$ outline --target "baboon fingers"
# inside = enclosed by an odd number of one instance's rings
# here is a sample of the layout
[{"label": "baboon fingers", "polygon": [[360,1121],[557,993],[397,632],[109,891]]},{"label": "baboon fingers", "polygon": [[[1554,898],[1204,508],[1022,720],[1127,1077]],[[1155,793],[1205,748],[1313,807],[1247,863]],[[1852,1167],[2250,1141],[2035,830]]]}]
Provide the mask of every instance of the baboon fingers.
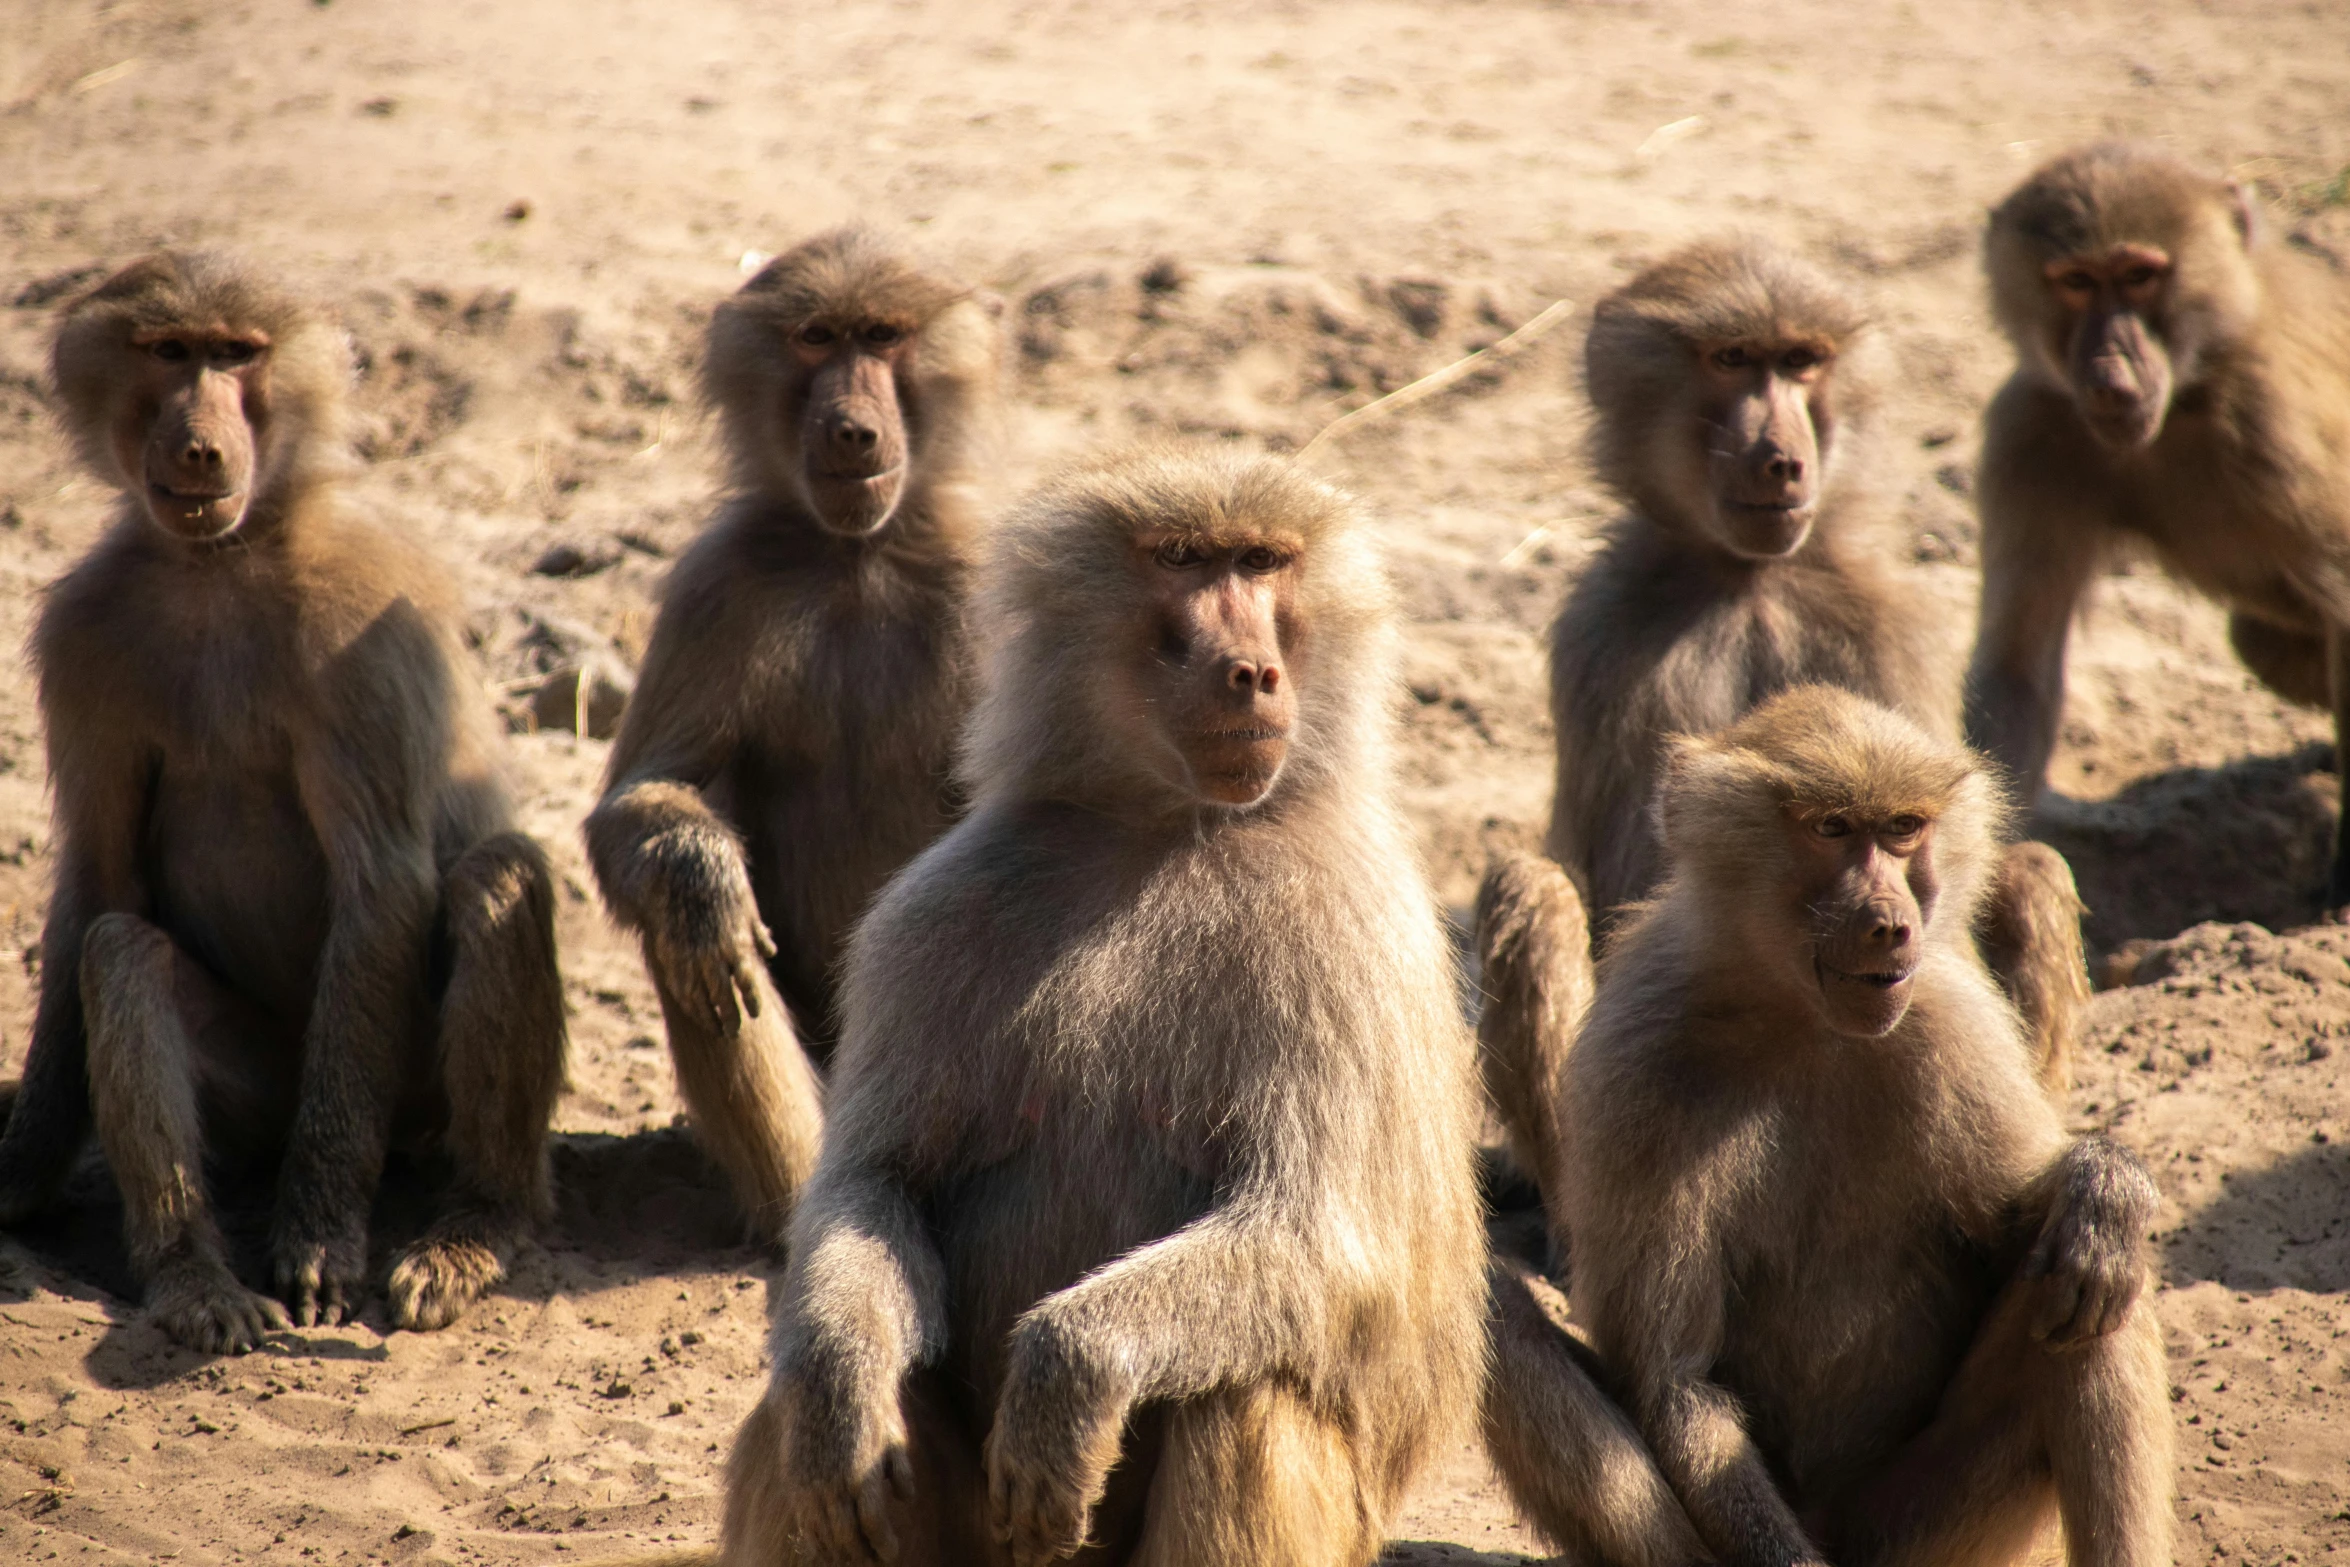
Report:
[{"label": "baboon fingers", "polygon": [[752,959],[745,957],[737,960],[732,977],[732,991],[740,1000],[742,1010],[752,1019],[761,1015],[761,1003],[757,979],[758,971]]},{"label": "baboon fingers", "polygon": [[175,1280],[159,1291],[150,1312],[150,1319],[172,1340],[207,1353],[246,1354],[274,1334],[291,1330],[294,1324],[278,1301],[246,1289],[223,1270],[216,1278]]},{"label": "baboon fingers", "polygon": [[389,1313],[394,1328],[422,1331],[437,1330],[455,1321],[475,1300],[505,1278],[505,1269],[494,1249],[473,1240],[428,1237],[409,1247],[392,1269],[386,1284]]}]

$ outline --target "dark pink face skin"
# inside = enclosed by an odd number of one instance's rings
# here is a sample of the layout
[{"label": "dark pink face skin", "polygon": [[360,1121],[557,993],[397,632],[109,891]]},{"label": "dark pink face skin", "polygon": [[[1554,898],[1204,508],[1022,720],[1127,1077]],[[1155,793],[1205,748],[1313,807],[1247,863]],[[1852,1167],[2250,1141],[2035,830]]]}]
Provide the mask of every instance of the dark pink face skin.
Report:
[{"label": "dark pink face skin", "polygon": [[1831,351],[1823,343],[1795,340],[1716,343],[1701,347],[1698,368],[1706,457],[1714,502],[1715,533],[1723,545],[1743,558],[1766,559],[1788,555],[1802,545],[1816,516],[1825,441],[1816,405],[1824,398],[1832,369]]},{"label": "dark pink face skin", "polygon": [[1202,803],[1239,808],[1256,804],[1270,793],[1285,763],[1297,715],[1297,545],[1281,539],[1205,540],[1158,534],[1138,541],[1138,567],[1144,580],[1154,644],[1145,662],[1142,697],[1178,757],[1189,791]]},{"label": "dark pink face skin", "polygon": [[268,425],[269,339],[258,332],[176,330],[135,335],[128,347],[134,370],[111,431],[116,461],[153,522],[172,536],[199,542],[227,536],[245,520],[261,465],[261,451]]},{"label": "dark pink face skin", "polygon": [[806,402],[798,420],[798,449],[802,455],[801,485],[821,526],[846,538],[875,534],[888,522],[904,492],[909,444],[898,392],[898,372],[915,339],[911,326],[884,320],[818,321],[803,324],[791,337],[791,353],[808,376]]},{"label": "dark pink face skin", "polygon": [[1813,968],[1825,1017],[1836,1032],[1853,1037],[1880,1037],[1898,1024],[1909,1006],[1914,976],[1923,954],[1923,929],[1939,889],[1933,862],[1933,822],[1916,812],[1873,817],[1854,811],[1791,815],[1788,827],[1799,872],[1799,895],[1810,920]]},{"label": "dark pink face skin", "polygon": [[2083,419],[2100,443],[2118,452],[2140,451],[2160,434],[2173,390],[2172,369],[2158,330],[2148,322],[2159,315],[2173,271],[2172,258],[2158,246],[2120,243],[2101,253],[2063,257],[2046,263],[2044,276],[2063,340],[2060,361]]}]

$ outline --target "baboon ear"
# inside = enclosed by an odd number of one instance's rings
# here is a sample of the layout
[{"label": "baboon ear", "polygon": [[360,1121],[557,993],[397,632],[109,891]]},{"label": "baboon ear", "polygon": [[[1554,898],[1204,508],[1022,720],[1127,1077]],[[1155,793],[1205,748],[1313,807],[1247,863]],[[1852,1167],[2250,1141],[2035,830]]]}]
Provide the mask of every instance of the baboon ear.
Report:
[{"label": "baboon ear", "polygon": [[992,320],[1001,321],[1007,308],[1007,302],[1001,294],[989,289],[974,289],[969,297]]},{"label": "baboon ear", "polygon": [[2231,178],[2226,183],[2232,219],[2241,243],[2248,249],[2259,239],[2261,228],[2258,206],[2251,193],[2240,181]]}]

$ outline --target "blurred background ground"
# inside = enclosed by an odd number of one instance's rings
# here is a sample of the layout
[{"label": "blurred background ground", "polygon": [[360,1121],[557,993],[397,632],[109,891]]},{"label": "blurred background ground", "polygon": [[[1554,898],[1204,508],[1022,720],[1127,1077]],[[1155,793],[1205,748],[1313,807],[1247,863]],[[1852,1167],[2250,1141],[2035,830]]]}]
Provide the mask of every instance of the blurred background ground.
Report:
[{"label": "blurred background ground", "polygon": [[[1167,430],[1294,448],[1334,415],[1496,338],[1561,297],[1583,305],[1680,240],[1729,227],[1776,236],[1865,284],[1895,339],[1904,380],[1889,432],[1907,539],[1965,638],[1973,601],[1970,471],[1980,405],[2003,372],[1975,272],[1980,214],[2040,156],[2093,135],[2153,136],[2260,185],[2284,241],[2350,259],[2350,56],[2332,3],[2162,5],[1556,3],[834,3],[790,8],[740,0],[10,1],[0,62],[0,643],[21,643],[40,588],[95,537],[105,498],[68,466],[37,389],[50,307],[103,266],[161,242],[233,245],[278,264],[340,312],[361,352],[365,505],[422,537],[462,576],[484,679],[519,693],[551,668],[639,655],[661,573],[705,515],[713,452],[691,390],[698,325],[757,253],[852,216],[884,220],[1008,301],[1007,483],[1096,442]],[[136,1321],[100,1175],[47,1228],[0,1244],[0,1557],[38,1561],[536,1562],[712,1539],[723,1446],[759,1384],[768,1258],[739,1246],[722,1190],[683,1136],[649,987],[595,904],[575,838],[605,746],[551,732],[515,742],[529,825],[559,857],[574,1047],[558,1223],[502,1295],[448,1334],[383,1336],[372,1320],[217,1363],[169,1348]],[[2048,833],[2075,859],[2099,950],[2180,935],[2097,1003],[2073,1114],[2145,1153],[2164,1186],[2165,1320],[2181,1425],[2180,1559],[2294,1563],[2348,1542],[2350,1193],[2339,1048],[2350,1032],[2350,933],[2306,927],[2333,818],[2330,735],[2256,688],[2229,657],[2215,611],[2126,564],[2085,620]],[[1578,316],[1526,356],[1339,448],[1328,466],[1376,509],[1410,612],[1405,790],[1448,902],[1464,905],[1491,847],[1532,841],[1550,789],[1539,634],[1610,510],[1579,456]],[[28,680],[0,667],[0,1074],[22,1063],[48,868],[40,738]],[[1507,1562],[1540,1552],[1467,1447],[1433,1474],[1400,1527],[1399,1562]]]}]

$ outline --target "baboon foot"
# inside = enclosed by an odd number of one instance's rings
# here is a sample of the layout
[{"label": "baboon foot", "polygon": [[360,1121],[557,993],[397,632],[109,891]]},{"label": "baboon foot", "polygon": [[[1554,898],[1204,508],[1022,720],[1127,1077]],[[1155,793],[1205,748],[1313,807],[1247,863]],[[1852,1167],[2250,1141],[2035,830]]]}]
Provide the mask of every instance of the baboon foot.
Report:
[{"label": "baboon foot", "polygon": [[187,1259],[158,1271],[148,1291],[148,1317],[176,1342],[207,1353],[246,1354],[274,1333],[289,1331],[293,1324],[281,1302],[245,1288],[218,1259]]},{"label": "baboon foot", "polygon": [[387,1283],[390,1319],[395,1328],[417,1331],[435,1331],[453,1323],[480,1297],[507,1276],[501,1251],[477,1237],[435,1233],[407,1246],[391,1270]]}]

